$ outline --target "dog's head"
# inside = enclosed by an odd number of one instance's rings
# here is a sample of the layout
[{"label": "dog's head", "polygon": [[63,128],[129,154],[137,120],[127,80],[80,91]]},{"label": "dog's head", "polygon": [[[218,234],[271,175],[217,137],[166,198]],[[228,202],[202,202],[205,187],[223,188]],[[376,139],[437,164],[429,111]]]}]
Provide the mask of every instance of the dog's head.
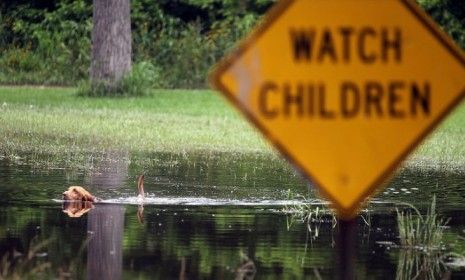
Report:
[{"label": "dog's head", "polygon": [[67,191],[63,192],[63,200],[72,201],[84,201],[95,202],[95,198],[86,190],[82,187],[78,186],[70,186]]}]

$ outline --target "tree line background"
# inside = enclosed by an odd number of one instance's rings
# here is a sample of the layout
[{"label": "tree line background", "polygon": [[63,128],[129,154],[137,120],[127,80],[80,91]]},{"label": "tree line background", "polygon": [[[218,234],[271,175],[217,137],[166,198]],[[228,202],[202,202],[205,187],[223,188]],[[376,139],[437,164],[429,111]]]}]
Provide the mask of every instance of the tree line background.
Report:
[{"label": "tree line background", "polygon": [[[235,43],[248,32],[275,1],[267,0],[131,0],[131,23],[133,46],[134,78],[149,82],[151,87],[174,88],[203,88],[207,86],[206,80],[207,72],[213,64],[233,47]],[[91,55],[92,0],[3,0],[0,4],[0,84],[37,84],[75,86],[88,78]],[[461,47],[465,50],[465,0],[416,0],[420,5],[457,43]]]}]

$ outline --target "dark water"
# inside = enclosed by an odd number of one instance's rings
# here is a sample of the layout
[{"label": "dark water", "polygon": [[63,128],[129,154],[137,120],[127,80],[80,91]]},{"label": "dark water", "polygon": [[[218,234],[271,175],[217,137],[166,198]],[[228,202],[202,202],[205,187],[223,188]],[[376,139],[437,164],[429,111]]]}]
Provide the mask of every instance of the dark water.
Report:
[{"label": "dark water", "polygon": [[[301,198],[288,199],[288,188],[293,194],[308,197],[314,208],[325,209],[325,202],[318,200],[311,184],[306,183],[287,166],[279,162],[256,156],[194,156],[152,155],[152,161],[145,164],[130,164],[110,160],[96,164],[90,171],[69,171],[58,169],[34,168],[27,164],[12,164],[4,160],[0,161],[0,256],[3,260],[0,269],[20,278],[159,279],[333,279],[352,271],[357,279],[410,279],[465,278],[465,197],[465,174],[403,170],[374,200],[356,221],[356,225],[346,228],[344,223],[335,221],[332,215],[325,212],[309,222],[284,212],[286,203],[300,205]],[[434,194],[437,198],[437,209],[440,215],[450,219],[442,239],[443,250],[432,254],[424,254],[419,251],[399,248],[396,207],[404,207],[397,203],[411,203],[425,214]],[[85,185],[93,193],[105,201],[78,217],[69,217],[63,210],[60,195],[69,185]],[[148,197],[141,206],[135,192],[135,176],[145,172],[145,186]],[[341,236],[349,237],[351,233],[355,236],[346,243],[341,241]]]}]

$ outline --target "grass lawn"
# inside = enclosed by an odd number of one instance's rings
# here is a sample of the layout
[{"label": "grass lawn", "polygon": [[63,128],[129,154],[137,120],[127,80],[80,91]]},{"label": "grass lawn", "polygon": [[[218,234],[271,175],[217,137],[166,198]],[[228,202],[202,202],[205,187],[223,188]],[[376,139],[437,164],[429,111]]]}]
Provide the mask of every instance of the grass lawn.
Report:
[{"label": "grass lawn", "polygon": [[[117,99],[76,97],[74,88],[0,87],[0,156],[8,158],[28,157],[34,158],[44,154],[53,158],[80,157],[118,151],[133,153],[151,153],[156,152],[179,153],[217,152],[236,153],[260,153],[272,155],[273,151],[255,130],[251,128],[227,102],[217,94],[208,90],[155,90],[150,97]],[[441,166],[446,168],[465,169],[465,107],[463,103],[418,150],[407,163],[417,166]]]}]

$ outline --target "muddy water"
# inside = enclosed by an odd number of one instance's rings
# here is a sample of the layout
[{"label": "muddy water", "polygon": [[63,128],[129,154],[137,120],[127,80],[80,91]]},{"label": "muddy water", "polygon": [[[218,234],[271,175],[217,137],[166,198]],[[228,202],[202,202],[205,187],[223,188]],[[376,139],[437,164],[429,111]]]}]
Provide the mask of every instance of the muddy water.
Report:
[{"label": "muddy water", "polygon": [[[333,279],[341,276],[341,222],[337,223],[330,214],[324,213],[309,222],[284,212],[286,205],[301,205],[303,196],[316,208],[325,209],[325,202],[318,199],[311,183],[305,182],[285,164],[258,156],[180,156],[160,154],[147,156],[148,161],[128,164],[121,161],[109,160],[95,164],[90,171],[67,171],[63,169],[37,168],[27,164],[13,164],[4,160],[0,161],[0,253],[11,267],[10,275],[16,274],[22,277],[106,279],[293,279],[311,278]],[[356,223],[353,250],[353,273],[359,279],[410,279],[416,276],[423,280],[448,276],[455,278],[465,277],[464,259],[459,256],[465,254],[465,174],[428,171],[404,170],[376,197]],[[437,198],[437,207],[440,215],[450,220],[444,231],[441,251],[427,255],[415,250],[400,249],[395,207],[405,207],[398,203],[411,203],[425,214],[434,194]],[[88,209],[73,212],[74,218],[63,212],[60,194],[68,185],[84,185],[105,202]],[[142,206],[135,193],[135,178],[140,172],[145,174],[145,188],[148,195]],[[288,189],[294,194],[294,198],[288,198]],[[7,265],[2,264],[0,270],[5,271]]]}]

